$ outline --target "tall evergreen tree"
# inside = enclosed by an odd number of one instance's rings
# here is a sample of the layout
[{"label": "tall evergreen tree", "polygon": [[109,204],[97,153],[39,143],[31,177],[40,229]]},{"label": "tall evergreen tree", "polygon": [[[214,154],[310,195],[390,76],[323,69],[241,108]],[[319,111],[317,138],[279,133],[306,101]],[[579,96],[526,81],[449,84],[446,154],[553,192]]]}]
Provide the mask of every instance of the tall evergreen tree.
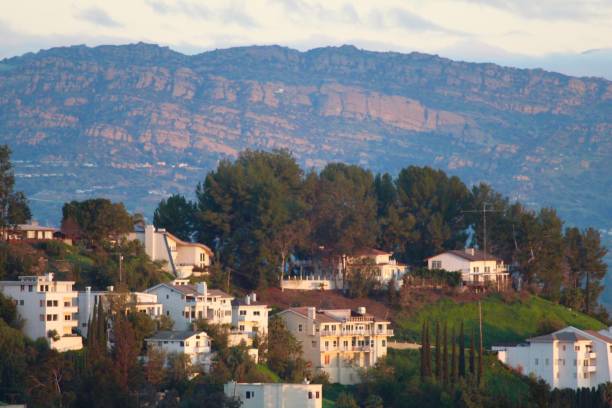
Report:
[{"label": "tall evergreen tree", "polygon": [[460,325],[460,328],[458,341],[459,345],[458,368],[458,377],[464,378],[466,373],[465,358],[465,350],[464,327],[463,320]]},{"label": "tall evergreen tree", "polygon": [[426,324],[424,320],[422,324],[421,337],[421,346],[419,351],[420,357],[420,373],[421,381],[424,381],[426,376],[425,350],[426,346]]},{"label": "tall evergreen tree", "polygon": [[483,341],[482,337],[479,334],[479,341],[478,362],[478,368],[477,379],[478,385],[480,385],[482,381],[483,373],[484,370]]},{"label": "tall evergreen tree", "polygon": [[442,356],[442,384],[447,385],[449,381],[448,362],[448,341],[447,332],[448,326],[446,321],[444,325],[442,337],[442,345],[443,349]]},{"label": "tall evergreen tree", "polygon": [[190,241],[196,229],[196,208],[195,204],[187,200],[182,195],[176,194],[161,200],[154,213],[153,223],[156,228],[163,228],[175,235],[179,238],[186,241]]},{"label": "tall evergreen tree", "polygon": [[457,345],[457,338],[455,334],[455,330],[454,326],[453,326],[451,334],[451,343],[452,347],[451,351],[450,370],[450,377],[451,383],[455,382],[457,378],[457,355],[456,351]]},{"label": "tall evergreen tree", "polygon": [[440,325],[438,321],[436,321],[435,332],[435,376],[436,380],[441,382],[441,377],[442,373],[441,366],[441,352]]},{"label": "tall evergreen tree", "polygon": [[469,372],[472,377],[474,377],[475,373],[475,348],[474,331],[472,330],[470,341],[469,360]]}]

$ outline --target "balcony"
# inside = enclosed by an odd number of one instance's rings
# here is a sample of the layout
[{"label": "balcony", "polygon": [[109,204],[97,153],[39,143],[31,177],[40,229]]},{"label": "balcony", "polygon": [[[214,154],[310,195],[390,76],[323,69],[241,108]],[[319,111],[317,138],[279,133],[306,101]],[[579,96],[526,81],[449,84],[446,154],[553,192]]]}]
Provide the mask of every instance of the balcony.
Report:
[{"label": "balcony", "polygon": [[584,366],[584,371],[589,373],[596,372],[596,365],[590,365],[588,366]]},{"label": "balcony", "polygon": [[586,358],[591,359],[596,359],[597,355],[596,356],[596,352],[589,352],[586,354]]}]

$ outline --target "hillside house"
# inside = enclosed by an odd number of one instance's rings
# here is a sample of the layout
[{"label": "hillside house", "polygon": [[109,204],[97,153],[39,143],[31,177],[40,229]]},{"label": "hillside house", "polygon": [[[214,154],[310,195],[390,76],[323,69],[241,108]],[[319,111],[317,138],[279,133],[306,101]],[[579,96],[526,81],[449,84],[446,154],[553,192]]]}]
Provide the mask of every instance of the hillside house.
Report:
[{"label": "hillside house", "polygon": [[317,290],[345,289],[344,278],[358,268],[371,268],[377,280],[383,285],[393,284],[399,287],[402,283],[402,278],[408,271],[408,266],[393,259],[393,253],[372,248],[366,248],[356,251],[350,255],[343,255],[339,257],[334,257],[324,252],[312,259],[295,262],[295,269],[283,279],[282,289]]},{"label": "hillside house", "polygon": [[78,291],[78,326],[80,331],[83,336],[87,337],[88,329],[88,325],[93,316],[94,305],[102,303],[105,310],[108,311],[113,307],[119,307],[126,314],[134,312],[137,313],[143,313],[154,319],[159,318],[163,313],[163,305],[157,302],[157,295],[155,294],[140,292],[118,292],[114,291],[114,287],[110,286],[106,291],[92,291],[90,287],[86,287],[86,291]]},{"label": "hillside house", "polygon": [[388,338],[394,336],[389,321],[378,319],[372,315],[367,313],[365,307],[360,307],[356,312],[348,309],[318,310],[314,307],[298,307],[284,310],[278,314],[284,321],[288,329],[302,344],[304,357],[311,365],[315,372],[327,372],[332,383],[353,384],[360,382],[359,370],[373,367],[379,359],[387,354]]},{"label": "hillside house", "polygon": [[609,331],[598,332],[589,330],[581,330],[570,326],[549,334],[528,339],[525,343],[510,347],[504,346],[497,346],[492,349],[498,353],[498,358],[501,362],[526,375],[533,375],[543,380],[553,388],[570,388],[574,389],[596,387],[600,384],[612,381],[612,338]]},{"label": "hillside house", "polygon": [[145,292],[156,295],[159,303],[163,306],[164,313],[174,321],[173,330],[185,330],[190,329],[193,322],[199,319],[204,319],[214,324],[232,324],[232,307],[231,303],[233,297],[220,290],[208,288],[206,282],[201,282],[194,285],[188,284],[186,280],[176,280],[169,283],[162,283],[146,290]]},{"label": "hillside house", "polygon": [[165,270],[178,278],[187,278],[193,275],[197,276],[202,275],[208,272],[208,268],[214,255],[211,249],[205,245],[198,243],[187,242],[182,240],[163,229],[157,229],[152,225],[146,225],[143,231],[138,231],[130,234],[130,239],[138,239],[143,245],[148,256],[154,261],[165,261]]},{"label": "hillside house", "polygon": [[160,350],[167,356],[173,353],[179,353],[184,354],[189,357],[192,365],[199,367],[205,371],[209,370],[211,363],[211,340],[205,332],[201,331],[159,331],[145,341],[148,349],[156,348]]},{"label": "hillside house", "polygon": [[77,293],[73,288],[75,281],[54,281],[54,273],[48,273],[42,276],[20,276],[17,281],[0,281],[0,292],[12,299],[16,304],[19,317],[24,320],[23,331],[26,336],[32,339],[43,338],[48,342],[51,348],[59,351],[78,350],[82,348],[82,338],[76,332],[78,321],[77,316],[78,312]]},{"label": "hillside house", "polygon": [[224,392],[227,397],[238,398],[242,403],[242,408],[321,408],[323,399],[322,385],[305,383],[301,384],[277,383],[238,383],[233,381],[224,385]]},{"label": "hillside house", "polygon": [[442,269],[451,272],[460,272],[464,284],[476,287],[494,287],[499,290],[507,288],[510,283],[510,279],[508,269],[503,260],[495,256],[473,248],[467,248],[463,250],[452,250],[427,258],[428,269]]},{"label": "hillside house", "polygon": [[15,229],[8,232],[4,232],[5,238],[8,234],[8,240],[53,240],[55,234],[59,231],[57,228],[41,226],[36,221],[32,221],[27,224],[21,224],[17,225]]}]

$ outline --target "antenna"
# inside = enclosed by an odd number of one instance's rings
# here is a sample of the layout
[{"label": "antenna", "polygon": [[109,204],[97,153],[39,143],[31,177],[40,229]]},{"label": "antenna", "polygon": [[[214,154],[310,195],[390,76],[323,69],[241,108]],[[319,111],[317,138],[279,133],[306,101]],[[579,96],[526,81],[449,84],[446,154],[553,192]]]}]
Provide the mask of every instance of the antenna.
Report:
[{"label": "antenna", "polygon": [[490,203],[483,202],[483,206],[481,210],[466,210],[461,213],[482,213],[483,219],[483,260],[486,260],[487,246],[487,234],[486,213],[502,212],[500,211],[487,209],[487,205]]}]

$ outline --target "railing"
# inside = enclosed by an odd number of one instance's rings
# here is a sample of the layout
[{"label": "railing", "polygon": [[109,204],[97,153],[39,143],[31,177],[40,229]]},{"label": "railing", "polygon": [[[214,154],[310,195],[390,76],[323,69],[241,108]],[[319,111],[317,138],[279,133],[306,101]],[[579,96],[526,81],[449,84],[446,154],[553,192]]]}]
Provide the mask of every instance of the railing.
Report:
[{"label": "railing", "polygon": [[590,366],[585,366],[584,369],[585,372],[596,372],[596,365],[588,365]]},{"label": "railing", "polygon": [[395,332],[391,329],[382,330],[374,329],[369,329],[367,330],[340,330],[335,331],[325,330],[321,330],[319,333],[321,337],[328,336],[369,336],[380,335],[393,336]]},{"label": "railing", "polygon": [[587,354],[587,358],[592,359],[596,359],[597,356],[595,352],[588,352]]}]

